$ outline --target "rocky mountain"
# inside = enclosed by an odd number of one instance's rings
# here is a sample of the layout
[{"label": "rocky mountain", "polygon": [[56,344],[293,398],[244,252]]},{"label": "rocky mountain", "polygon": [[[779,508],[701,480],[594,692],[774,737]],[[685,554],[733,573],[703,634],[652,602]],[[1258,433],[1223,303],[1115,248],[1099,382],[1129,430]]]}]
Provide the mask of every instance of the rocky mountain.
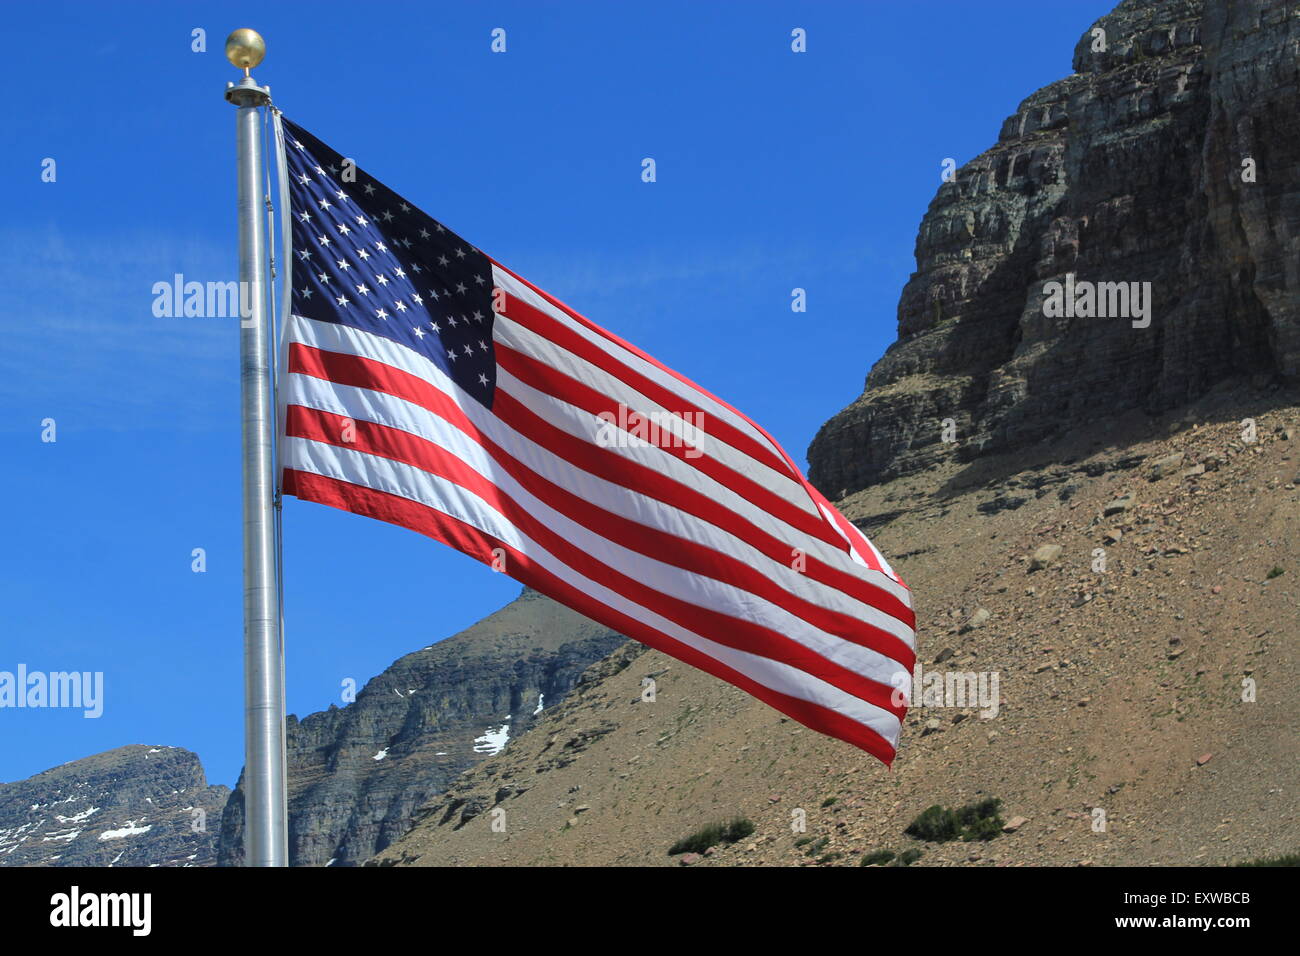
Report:
[{"label": "rocky mountain", "polygon": [[[810,479],[834,499],[883,480],[929,468],[947,459],[1021,448],[1098,418],[1135,409],[1156,413],[1186,404],[1226,379],[1245,374],[1263,382],[1300,376],[1300,20],[1294,4],[1277,0],[1126,0],[1083,32],[1075,49],[1072,74],[1030,95],[1004,123],[995,144],[940,187],[921,223],[915,250],[917,266],[898,303],[898,340],[871,370],[862,396],[822,426],[809,448]],[[1067,278],[1079,309],[1056,310],[1046,302]],[[1100,283],[1123,283],[1142,298],[1125,309],[1120,288]]]},{"label": "rocky mountain", "polygon": [[[930,865],[1123,865],[1228,863],[1300,850],[1300,739],[1289,729],[1297,706],[1300,545],[1300,102],[1300,9],[1264,0],[1127,0],[1081,33],[1071,75],[1030,96],[1003,126],[997,143],[942,186],[920,225],[916,270],[899,301],[899,339],[870,372],[863,396],[824,425],[809,448],[810,475],[881,548],[914,590],[921,665],[894,769],[792,722],[740,691],[654,651],[627,645],[593,667],[570,696],[503,752],[472,768],[420,808],[409,832],[373,858],[370,865],[859,865],[897,854]],[[978,843],[924,840],[905,831],[930,806],[953,808],[999,799],[1005,820]],[[754,827],[702,854],[668,852],[680,839],[739,817]]]},{"label": "rocky mountain", "polygon": [[208,786],[197,755],[181,748],[131,745],[68,763],[15,783],[0,784],[0,866],[207,866],[215,864],[219,818],[231,790],[224,786]]},{"label": "rocky mountain", "polygon": [[[467,630],[400,659],[365,685],[352,703],[297,719],[290,715],[287,730],[290,834],[291,865],[359,865],[406,832],[416,808],[448,787],[463,771],[498,751],[564,698],[583,671],[626,639],[536,593],[526,590],[520,598]],[[243,805],[242,778],[226,809],[221,828],[220,864],[239,865],[242,860]]]}]

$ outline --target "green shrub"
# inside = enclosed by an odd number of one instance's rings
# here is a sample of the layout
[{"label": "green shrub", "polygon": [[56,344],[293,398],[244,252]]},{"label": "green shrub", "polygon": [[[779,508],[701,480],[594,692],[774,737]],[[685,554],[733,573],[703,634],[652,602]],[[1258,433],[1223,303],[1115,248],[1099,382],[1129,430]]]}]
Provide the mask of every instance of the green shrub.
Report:
[{"label": "green shrub", "polygon": [[754,823],[744,818],[738,817],[724,823],[713,823],[676,842],[668,851],[669,856],[690,852],[702,854],[711,847],[721,844],[732,844],[751,835],[755,829]]},{"label": "green shrub", "polygon": [[1267,572],[1266,577],[1267,580],[1275,579],[1286,572],[1279,566],[1275,565]]},{"label": "green shrub", "polygon": [[909,848],[902,853],[898,858],[893,861],[892,866],[908,866],[920,859],[922,855],[922,851],[915,848]]},{"label": "green shrub", "polygon": [[832,796],[827,798],[822,802],[821,807],[823,809],[833,806],[837,801],[837,797]]},{"label": "green shrub", "polygon": [[859,866],[884,865],[895,859],[896,854],[892,851],[888,850],[880,850],[864,855],[860,862]]},{"label": "green shrub", "polygon": [[1003,823],[999,810],[1002,802],[994,797],[953,810],[936,805],[926,808],[906,829],[905,834],[927,842],[991,840],[1000,833]]}]

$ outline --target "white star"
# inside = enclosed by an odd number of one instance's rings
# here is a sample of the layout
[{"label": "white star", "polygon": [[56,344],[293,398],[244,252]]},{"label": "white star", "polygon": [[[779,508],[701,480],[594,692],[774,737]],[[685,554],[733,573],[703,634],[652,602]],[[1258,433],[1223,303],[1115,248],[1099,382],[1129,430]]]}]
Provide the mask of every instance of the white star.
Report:
[{"label": "white star", "polygon": [[343,192],[341,189],[336,192],[336,197],[340,199],[346,199],[348,198],[344,191]]},{"label": "white star", "polygon": [[324,175],[325,170],[318,164],[313,167],[315,172],[319,174]]},{"label": "white star", "polygon": [[337,175],[338,171],[337,167],[331,164],[327,168],[332,175]]},{"label": "white star", "polygon": [[349,234],[351,230],[346,224],[340,223],[338,226],[338,230],[345,235]]},{"label": "white star", "polygon": [[300,215],[300,220],[304,222],[308,221],[312,218],[309,212],[303,211]]},{"label": "white star", "polygon": [[323,236],[318,237],[320,244],[327,246],[330,244],[330,240],[327,236],[321,235]]},{"label": "white star", "polygon": [[482,340],[479,341],[480,351],[486,351],[488,347],[486,342]]},{"label": "white star", "polygon": [[330,208],[332,204],[325,198],[321,198],[318,202],[321,208]]},{"label": "white star", "polygon": [[455,350],[452,349],[447,351],[448,359],[454,362],[457,357]]},{"label": "white star", "polygon": [[450,326],[454,328],[457,324],[454,316],[448,314],[446,317],[448,322]]},{"label": "white star", "polygon": [[340,296],[336,301],[339,306],[345,306],[349,305],[349,300],[344,296]]},{"label": "white star", "polygon": [[391,211],[385,210],[381,217],[387,222],[391,221],[394,217]]},{"label": "white star", "polygon": [[303,144],[299,140],[293,140],[293,145],[299,150],[303,150],[304,148]]},{"label": "white star", "polygon": [[439,255],[438,260],[440,265],[445,267],[449,264],[449,260],[444,256]]},{"label": "white star", "polygon": [[318,274],[318,279],[324,284],[328,284],[331,280],[327,273],[323,273]]},{"label": "white star", "polygon": [[395,305],[399,312],[405,312],[409,308],[400,300],[395,301]]},{"label": "white star", "polygon": [[464,258],[466,254],[463,249],[458,248],[456,251],[457,258]]},{"label": "white star", "polygon": [[480,373],[479,380],[482,385],[487,386],[488,384],[488,379],[485,373]]},{"label": "white star", "polygon": [[429,233],[427,229],[421,227],[419,234],[422,239],[427,239],[431,237],[431,233]]},{"label": "white star", "polygon": [[363,283],[357,286],[357,290],[360,294],[364,295],[368,295],[371,290]]},{"label": "white star", "polygon": [[435,289],[430,288],[429,293],[433,298],[436,302],[440,298],[438,294]]},{"label": "white star", "polygon": [[463,294],[467,291],[467,287],[462,283],[457,283],[456,288],[458,293]]},{"label": "white star", "polygon": [[483,318],[483,314],[478,309],[473,313],[473,317],[476,322],[481,322]]},{"label": "white star", "polygon": [[412,332],[418,337],[416,338],[422,339],[426,333],[419,327],[415,327]]},{"label": "white star", "polygon": [[388,314],[382,307],[376,311],[376,317],[380,319],[388,319]]},{"label": "white star", "polygon": [[395,275],[401,278],[406,278],[406,273],[400,267],[395,270]]},{"label": "white star", "polygon": [[350,265],[344,260],[337,260],[337,265],[341,270],[346,271],[350,269]]},{"label": "white star", "polygon": [[420,295],[416,293],[412,293],[412,298],[416,303],[418,305],[423,306],[423,299]]},{"label": "white star", "polygon": [[313,293],[311,289],[305,286],[300,292],[300,294],[303,298],[308,299],[312,296]]},{"label": "white star", "polygon": [[386,252],[387,248],[383,242],[375,242],[376,249],[380,252]]},{"label": "white star", "polygon": [[378,274],[380,275],[376,275],[375,280],[382,286],[386,286],[389,280],[382,274]]},{"label": "white star", "polygon": [[313,254],[308,250],[300,250],[299,253],[301,259],[306,260]]},{"label": "white star", "polygon": [[439,233],[443,233],[446,231],[443,226],[439,223],[435,223],[435,228]]},{"label": "white star", "polygon": [[430,327],[434,333],[440,332],[440,326],[435,322],[430,322]]},{"label": "white star", "polygon": [[409,212],[411,207],[404,202],[402,202],[399,207],[403,213]]},{"label": "white star", "polygon": [[375,191],[374,186],[368,183],[363,187],[367,195],[372,195]]},{"label": "white star", "polygon": [[368,221],[362,216],[358,216],[354,219],[360,226],[364,227],[368,225]]},{"label": "white star", "polygon": [[358,253],[360,258],[364,260],[368,259],[371,255],[363,248],[358,250]]},{"label": "white star", "polygon": [[300,183],[304,185],[308,184],[310,181],[310,177],[304,173],[300,174],[298,178]]},{"label": "white star", "polygon": [[408,249],[412,246],[412,241],[404,237],[398,240],[404,248]]},{"label": "white star", "polygon": [[418,274],[423,271],[418,263],[413,263],[412,266],[413,271]]},{"label": "white star", "polygon": [[472,347],[467,343],[464,348],[464,354],[467,356],[472,356]]}]

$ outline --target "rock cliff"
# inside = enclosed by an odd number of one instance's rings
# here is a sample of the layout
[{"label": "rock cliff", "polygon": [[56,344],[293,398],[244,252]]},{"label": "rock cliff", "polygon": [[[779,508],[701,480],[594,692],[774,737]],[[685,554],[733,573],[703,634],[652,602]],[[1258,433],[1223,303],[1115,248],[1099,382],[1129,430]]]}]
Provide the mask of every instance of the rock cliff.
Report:
[{"label": "rock cliff", "polygon": [[[821,427],[809,449],[810,479],[833,498],[943,461],[1023,447],[1088,422],[1134,409],[1155,413],[1186,404],[1228,377],[1249,376],[1259,383],[1300,377],[1300,9],[1276,0],[1126,0],[1084,32],[1076,47],[1071,75],[1029,96],[1003,125],[996,143],[940,187],[921,223],[916,245],[917,270],[903,289],[898,307],[899,339],[870,371],[863,395]],[[1149,283],[1148,315],[1044,314],[1051,281],[1082,290],[1087,283]]]},{"label": "rock cliff", "polygon": [[[606,655],[626,639],[533,592],[526,591],[519,599],[463,632],[399,660],[364,686],[353,703],[310,715],[300,721],[290,715],[287,734],[291,865],[359,865],[406,832],[416,808],[446,789],[458,775],[499,750],[530,727],[542,711],[559,703],[588,666]],[[243,803],[242,778],[227,807],[221,831],[220,864],[237,866],[242,862]]]},{"label": "rock cliff", "polygon": [[208,786],[197,755],[181,748],[130,745],[64,764],[18,782],[0,785],[0,866],[207,866],[215,863],[218,825],[230,791],[226,786]]}]

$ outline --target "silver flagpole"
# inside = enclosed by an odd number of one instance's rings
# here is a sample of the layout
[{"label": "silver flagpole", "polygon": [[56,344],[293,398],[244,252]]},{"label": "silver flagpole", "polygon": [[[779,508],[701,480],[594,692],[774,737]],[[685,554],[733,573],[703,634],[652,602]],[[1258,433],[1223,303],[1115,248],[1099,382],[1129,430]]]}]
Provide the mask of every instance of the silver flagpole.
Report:
[{"label": "silver flagpole", "polygon": [[238,206],[242,312],[240,329],[244,552],[245,767],[244,780],[245,819],[244,852],[246,866],[286,866],[288,861],[285,771],[285,704],[274,510],[276,410],[272,399],[268,317],[267,244],[264,227],[264,175],[260,109],[270,103],[269,88],[258,87],[248,71],[260,63],[266,51],[262,38],[252,30],[238,29],[226,41],[226,57],[245,73],[241,82],[227,85],[225,99],[237,106]]}]

